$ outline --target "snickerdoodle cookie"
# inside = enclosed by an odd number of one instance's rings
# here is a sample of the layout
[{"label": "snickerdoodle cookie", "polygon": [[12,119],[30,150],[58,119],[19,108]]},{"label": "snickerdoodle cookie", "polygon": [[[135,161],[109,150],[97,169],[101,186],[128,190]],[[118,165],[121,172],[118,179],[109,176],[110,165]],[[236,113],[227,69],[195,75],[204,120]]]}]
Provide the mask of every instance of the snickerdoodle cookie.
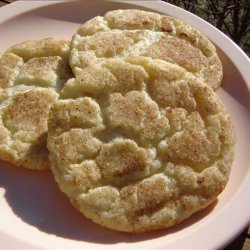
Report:
[{"label": "snickerdoodle cookie", "polygon": [[209,85],[215,90],[220,86],[222,75],[222,65],[216,52],[215,46],[201,33],[189,25],[172,17],[151,12],[133,9],[126,10],[116,10],[107,12],[103,17],[99,16],[92,19],[81,25],[72,39],[70,63],[73,71],[78,67],[82,68],[92,63],[96,64],[104,58],[108,58],[130,56],[142,56],[165,60],[183,67]]},{"label": "snickerdoodle cookie", "polygon": [[50,110],[48,134],[48,148],[50,152],[51,167],[60,188],[70,199],[73,205],[87,217],[99,224],[115,230],[130,232],[152,231],[177,224],[197,211],[207,206],[214,201],[224,188],[228,180],[234,153],[235,137],[230,117],[222,102],[212,88],[178,65],[161,60],[147,57],[124,57],[107,59],[98,64],[90,64],[83,68],[75,68],[75,78],[67,82],[63,90],[64,99],[56,101]]},{"label": "snickerdoodle cookie", "polygon": [[72,75],[71,71],[68,65],[70,47],[69,42],[47,38],[47,39],[27,41],[13,46],[4,53],[0,59],[0,159],[11,163],[15,165],[22,166],[31,169],[43,170],[49,167],[48,152],[46,147],[47,139],[47,125],[49,110],[51,106],[58,98],[58,93],[62,88],[64,84]]}]

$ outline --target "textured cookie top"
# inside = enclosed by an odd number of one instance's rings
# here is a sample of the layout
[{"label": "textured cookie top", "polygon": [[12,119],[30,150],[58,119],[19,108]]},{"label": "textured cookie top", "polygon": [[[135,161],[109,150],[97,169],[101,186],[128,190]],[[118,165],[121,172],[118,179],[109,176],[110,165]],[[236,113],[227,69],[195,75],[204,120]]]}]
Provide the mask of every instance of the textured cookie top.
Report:
[{"label": "textured cookie top", "polygon": [[62,88],[64,84],[72,75],[68,65],[69,51],[69,42],[60,40],[58,41],[48,38],[48,39],[28,41],[15,45],[7,50],[0,59],[0,159],[5,160],[14,164],[34,169],[41,169],[48,168],[49,164],[48,157],[48,152],[46,148],[47,127],[48,113],[51,106],[58,98],[58,93]]},{"label": "textured cookie top", "polygon": [[65,82],[72,74],[68,65],[69,55],[69,42],[61,40],[54,40],[50,38],[47,38],[42,40],[37,40],[27,41],[13,46],[4,53],[0,59],[0,101],[6,96],[12,96],[14,92],[19,89],[28,89],[33,86],[48,87],[52,88],[56,90],[60,90]]},{"label": "textured cookie top", "polygon": [[112,229],[131,232],[155,230],[176,224],[213,201],[224,188],[228,178],[232,161],[235,141],[231,120],[221,101],[211,88],[177,65],[160,60],[141,57],[123,57],[125,58],[108,59],[97,65],[89,65],[82,69],[75,69],[75,78],[67,82],[63,90],[64,100],[59,100],[51,107],[49,122],[48,145],[53,172],[60,187],[70,198],[73,204],[86,216],[96,222]]},{"label": "textured cookie top", "polygon": [[130,9],[131,10],[117,10],[108,12],[102,17],[99,16],[92,19],[80,26],[77,32],[73,37],[71,47],[72,47],[70,63],[73,70],[77,67],[81,68],[93,63],[97,63],[103,58],[130,56],[144,56],[164,60],[178,65],[183,67],[209,85],[214,89],[218,88],[221,82],[222,76],[222,65],[217,55],[214,45],[202,34],[189,25],[181,21],[168,16],[150,12]]}]

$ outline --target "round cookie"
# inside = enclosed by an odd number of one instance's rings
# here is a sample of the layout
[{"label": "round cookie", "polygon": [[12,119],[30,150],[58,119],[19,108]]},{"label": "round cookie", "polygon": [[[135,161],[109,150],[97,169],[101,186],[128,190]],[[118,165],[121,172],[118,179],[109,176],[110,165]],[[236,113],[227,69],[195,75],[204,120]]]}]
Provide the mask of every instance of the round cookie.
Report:
[{"label": "round cookie", "polygon": [[27,41],[13,46],[6,51],[0,59],[0,159],[11,163],[15,165],[22,166],[31,169],[43,170],[49,168],[48,151],[46,146],[47,142],[47,126],[49,110],[52,105],[59,97],[59,92],[62,88],[64,83],[73,75],[68,65],[70,47],[69,42],[61,40],[54,40],[50,38],[45,38],[47,39]]},{"label": "round cookie", "polygon": [[156,230],[177,224],[197,211],[207,206],[214,201],[224,188],[228,180],[234,154],[235,136],[231,120],[222,102],[212,88],[205,84],[181,67],[161,60],[142,57],[123,57],[125,58],[108,59],[97,65],[90,65],[85,68],[75,70],[76,78],[68,81],[63,90],[64,99],[58,100],[50,109],[48,133],[48,148],[50,152],[51,167],[59,187],[70,199],[73,205],[87,217],[101,225],[116,230],[128,232],[139,232]]},{"label": "round cookie", "polygon": [[189,25],[172,17],[165,15],[133,9],[126,10],[116,10],[107,12],[103,17],[99,16],[92,19],[81,25],[76,33],[73,37],[71,45],[71,52],[70,63],[73,70],[78,67],[82,68],[92,63],[97,63],[104,58],[131,56],[144,56],[167,61],[183,67],[209,85],[215,90],[219,87],[222,79],[222,65],[217,55],[215,46],[201,33]]}]

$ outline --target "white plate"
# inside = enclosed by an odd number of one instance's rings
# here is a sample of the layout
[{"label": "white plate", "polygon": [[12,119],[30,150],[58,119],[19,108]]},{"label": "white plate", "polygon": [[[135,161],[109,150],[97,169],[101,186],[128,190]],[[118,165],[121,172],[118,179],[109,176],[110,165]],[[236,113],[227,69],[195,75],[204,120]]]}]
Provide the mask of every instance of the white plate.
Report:
[{"label": "white plate", "polygon": [[0,50],[3,51],[11,45],[26,40],[49,37],[70,39],[79,24],[96,15],[100,15],[109,10],[120,8],[146,8],[168,14],[183,20],[189,23],[207,35],[217,46],[224,68],[223,87],[218,92],[226,104],[231,115],[235,126],[237,137],[236,154],[230,179],[226,188],[219,197],[218,201],[206,209],[196,214],[178,226],[157,232],[137,235],[132,235],[115,232],[100,227],[81,216],[69,203],[67,199],[58,189],[50,173],[40,173],[17,168],[2,162],[0,168],[0,248],[8,248],[25,249],[29,248],[86,249],[173,249],[203,248],[210,249],[221,248],[227,244],[243,230],[250,220],[250,118],[250,98],[249,94],[250,78],[250,61],[240,48],[219,31],[201,19],[181,9],[159,1],[139,1],[115,2],[93,1],[72,1],[68,2],[52,1],[20,1],[0,9]]}]

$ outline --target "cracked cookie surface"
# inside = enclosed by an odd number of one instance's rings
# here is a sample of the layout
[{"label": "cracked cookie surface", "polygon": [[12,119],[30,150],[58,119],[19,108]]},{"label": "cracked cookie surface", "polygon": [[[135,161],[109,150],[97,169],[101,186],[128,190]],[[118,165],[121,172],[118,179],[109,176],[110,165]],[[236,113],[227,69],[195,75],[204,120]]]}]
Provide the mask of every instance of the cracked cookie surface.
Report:
[{"label": "cracked cookie surface", "polygon": [[47,126],[49,110],[52,105],[59,97],[59,92],[62,88],[64,84],[72,75],[71,71],[68,65],[69,57],[69,42],[65,41],[46,38],[47,39],[27,41],[13,46],[4,53],[0,59],[0,159],[9,162],[13,164],[31,169],[43,170],[49,168],[48,151],[46,146],[47,142]]},{"label": "cracked cookie surface", "polygon": [[234,154],[235,136],[230,117],[221,101],[213,89],[179,66],[162,60],[143,57],[108,58],[97,65],[91,64],[86,67],[75,70],[75,78],[68,81],[62,91],[62,99],[55,102],[50,111],[48,134],[48,146],[53,173],[60,188],[70,199],[73,205],[87,217],[99,224],[115,230],[130,232],[138,232],[156,230],[177,224],[194,213],[210,204],[223,191],[228,179]]},{"label": "cracked cookie surface", "polygon": [[83,24],[79,27],[77,32],[73,37],[71,44],[71,50],[70,63],[74,72],[78,67],[82,68],[92,64],[97,64],[105,58],[133,56],[142,56],[165,60],[183,67],[209,85],[215,90],[219,87],[222,79],[222,65],[218,56],[214,45],[201,33],[189,25],[172,17],[155,13],[132,9],[127,10],[116,10],[107,12],[103,17],[99,16],[92,19]]}]

